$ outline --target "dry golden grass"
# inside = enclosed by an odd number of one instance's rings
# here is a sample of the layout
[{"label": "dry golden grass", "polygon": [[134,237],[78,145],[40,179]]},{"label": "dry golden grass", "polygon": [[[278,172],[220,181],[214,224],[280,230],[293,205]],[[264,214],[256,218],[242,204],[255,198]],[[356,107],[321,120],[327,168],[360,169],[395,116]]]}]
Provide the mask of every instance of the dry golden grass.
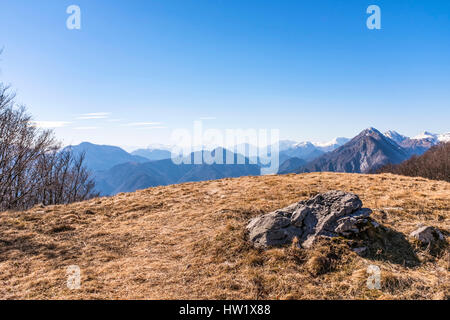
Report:
[{"label": "dry golden grass", "polygon": [[[448,236],[450,209],[450,183],[390,175],[369,175],[326,173],[312,173],[300,175],[248,177],[161,187],[64,206],[38,207],[23,213],[13,212],[0,213],[0,298],[5,299],[448,299],[450,295],[449,272],[449,254],[445,245],[438,248],[422,248],[408,239],[407,235],[421,223],[438,227]],[[245,226],[250,218],[285,206],[318,193],[334,189],[358,193],[366,206],[374,210],[373,218],[385,227],[382,232],[369,231],[370,240],[362,238],[350,242],[353,247],[369,244],[369,252],[363,259],[350,250],[349,241],[341,239],[319,244],[315,249],[305,250],[292,246],[261,251],[252,248],[246,241]],[[369,264],[380,266],[382,273],[381,290],[369,290],[366,285],[366,271]],[[66,285],[66,268],[70,265],[79,265],[82,273],[81,290],[69,290]]]}]

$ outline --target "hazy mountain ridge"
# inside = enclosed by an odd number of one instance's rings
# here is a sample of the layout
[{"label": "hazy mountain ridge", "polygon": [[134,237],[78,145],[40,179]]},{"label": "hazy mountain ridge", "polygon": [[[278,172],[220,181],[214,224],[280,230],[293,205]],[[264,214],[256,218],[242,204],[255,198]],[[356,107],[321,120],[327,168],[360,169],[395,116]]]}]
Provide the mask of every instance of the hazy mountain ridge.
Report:
[{"label": "hazy mountain ridge", "polygon": [[[104,195],[110,195],[122,192],[130,192],[151,187],[195,181],[200,181],[260,174],[263,167],[267,167],[261,159],[270,160],[270,152],[273,146],[265,150],[259,150],[255,147],[248,144],[243,144],[232,147],[234,163],[237,163],[238,157],[245,160],[245,165],[226,165],[216,164],[208,165],[201,161],[197,165],[185,164],[177,165],[172,161],[169,146],[162,146],[163,149],[148,148],[136,150],[130,154],[118,147],[96,145],[86,142],[76,146],[70,146],[66,148],[71,150],[78,154],[85,153],[87,167],[94,172],[97,189]],[[370,128],[365,130],[351,140],[344,138],[337,138],[327,143],[297,142],[289,140],[283,140],[279,142],[279,169],[275,173],[283,174],[297,172],[329,171],[365,173],[372,172],[389,163],[396,164],[408,159],[414,155],[421,155],[431,147],[446,139],[450,134],[443,134],[439,135],[426,132],[414,138],[410,138],[391,130],[383,134],[376,129]],[[203,160],[205,154],[211,152],[205,150],[193,152],[189,157],[190,162],[194,164],[194,158]],[[226,163],[226,152],[231,152],[222,148],[216,148],[224,153],[223,163]],[[270,151],[265,156],[258,151]],[[253,156],[245,157],[238,152]],[[211,155],[216,155],[214,150]]]},{"label": "hazy mountain ridge", "polygon": [[107,170],[119,164],[129,162],[135,162],[140,163],[147,162],[149,159],[139,156],[130,154],[121,148],[120,147],[105,145],[98,145],[87,142],[84,142],[80,144],[75,146],[67,146],[64,150],[73,152],[76,155],[81,155],[83,152],[85,155],[85,163],[88,169],[95,171]]},{"label": "hazy mountain ridge", "polygon": [[171,158],[171,151],[162,149],[139,149],[132,152],[130,153],[133,155],[143,157],[151,161],[153,161],[167,159]]},{"label": "hazy mountain ridge", "polygon": [[308,162],[304,160],[299,158],[293,157],[295,158],[291,158],[283,162],[279,168],[278,174],[285,174],[293,172],[299,168],[305,166],[307,163]]},{"label": "hazy mountain ridge", "polygon": [[[235,153],[228,151],[232,156],[234,164],[226,164],[227,150],[218,148],[209,153],[214,157],[217,152],[223,152],[222,164],[205,164],[205,157],[206,151],[193,153],[185,159],[189,164],[182,163],[177,165],[170,159],[161,160],[142,163],[125,163],[116,166],[107,171],[96,173],[96,182],[102,195],[113,195],[122,192],[130,192],[151,187],[189,182],[193,182],[254,175],[260,175],[261,171],[260,167],[256,164],[250,164],[249,159]],[[202,164],[194,164],[196,159],[202,159]],[[245,163],[237,164],[239,158]]]}]

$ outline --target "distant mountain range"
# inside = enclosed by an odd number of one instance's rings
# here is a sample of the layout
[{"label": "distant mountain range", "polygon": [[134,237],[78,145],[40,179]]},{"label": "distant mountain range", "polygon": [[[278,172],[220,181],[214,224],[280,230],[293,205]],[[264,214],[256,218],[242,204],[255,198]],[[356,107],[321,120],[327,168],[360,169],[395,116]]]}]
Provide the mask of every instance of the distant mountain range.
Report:
[{"label": "distant mountain range", "polygon": [[[290,165],[294,165],[295,161],[290,159],[300,159],[307,162],[315,159],[327,152],[331,151],[344,144],[349,141],[349,139],[340,137],[326,143],[315,143],[307,141],[305,142],[296,142],[289,140],[283,140],[279,141],[278,150],[279,148],[279,165],[289,160]],[[249,157],[254,163],[258,163],[261,167],[268,167],[262,163],[261,158],[265,158],[270,160],[270,152],[274,147],[273,145],[268,148],[269,152],[266,157]],[[244,154],[249,156],[250,145],[244,143],[244,146],[240,145],[235,147],[235,151],[245,150]],[[279,171],[275,171],[270,173],[276,174]],[[257,151],[256,146],[253,150]],[[264,155],[264,152],[260,153]],[[283,167],[287,167],[287,163],[286,165]]]},{"label": "distant mountain range", "polygon": [[69,146],[64,149],[67,151],[71,151],[77,156],[83,153],[85,154],[85,163],[88,168],[93,171],[98,171],[107,170],[119,164],[130,162],[142,163],[150,161],[146,158],[141,156],[135,155],[130,154],[124,150],[118,147],[105,145],[98,145],[86,142],[80,144],[75,146]]},{"label": "distant mountain range", "polygon": [[398,164],[408,159],[414,155],[421,155],[431,147],[441,142],[445,142],[450,141],[450,134],[437,135],[426,132],[414,138],[410,138],[393,131],[389,131],[384,134],[374,128],[370,128],[365,130],[348,142],[332,151],[328,152],[305,164],[300,164],[297,168],[293,168],[292,162],[284,163],[280,166],[280,174],[323,171],[356,173],[370,173],[374,172],[381,167],[387,164]]},{"label": "distant mountain range", "polygon": [[[261,174],[261,167],[255,164],[251,164],[249,159],[221,148],[217,148],[209,153],[214,157],[219,152],[223,155],[222,164],[207,164],[205,155],[206,151],[201,151],[193,153],[185,159],[189,164],[176,164],[170,159],[166,159],[154,161],[148,161],[144,163],[136,162],[129,162],[117,165],[108,170],[95,172],[95,177],[97,189],[102,195],[111,195],[123,192],[132,192],[141,189],[157,186],[200,181],[213,180],[231,177],[251,176],[252,175],[257,176]],[[226,164],[230,156],[234,164]],[[195,164],[195,159],[200,160],[201,164]],[[238,162],[239,157],[242,162]]]},{"label": "distant mountain range", "polygon": [[[412,155],[420,155],[427,151],[431,147],[442,141],[446,141],[446,135],[432,135],[426,132],[416,137],[412,138],[407,137],[398,133],[394,131],[389,131],[385,133],[386,136],[394,141],[399,145],[404,148]],[[450,141],[450,136],[448,136],[448,141]]]},{"label": "distant mountain range", "polygon": [[[224,154],[223,163],[226,163],[226,155],[237,163],[238,158],[245,161],[239,164],[175,164],[171,158],[171,147],[160,145],[134,151],[129,153],[119,147],[100,145],[84,142],[79,145],[66,147],[65,150],[70,150],[76,154],[85,154],[85,164],[94,174],[97,190],[103,195],[112,195],[122,192],[131,192],[150,187],[188,182],[210,180],[261,174],[261,168],[269,167],[264,160],[270,159],[270,150],[274,147],[269,147],[269,154],[266,159],[250,156],[249,151],[252,147],[247,144],[236,146],[228,150],[221,148],[217,148],[207,154],[215,155],[219,152]],[[408,159],[413,155],[421,155],[431,147],[441,142],[450,142],[450,133],[438,135],[427,132],[412,138],[407,137],[394,131],[389,131],[384,134],[374,128],[370,128],[363,131],[351,140],[346,138],[337,138],[327,143],[299,142],[288,140],[279,141],[279,166],[278,171],[272,172],[281,174],[320,171],[351,172],[356,173],[370,173],[387,164],[398,164]],[[193,159],[204,159],[207,151],[202,150],[194,152],[186,158],[184,162],[194,163]]]}]

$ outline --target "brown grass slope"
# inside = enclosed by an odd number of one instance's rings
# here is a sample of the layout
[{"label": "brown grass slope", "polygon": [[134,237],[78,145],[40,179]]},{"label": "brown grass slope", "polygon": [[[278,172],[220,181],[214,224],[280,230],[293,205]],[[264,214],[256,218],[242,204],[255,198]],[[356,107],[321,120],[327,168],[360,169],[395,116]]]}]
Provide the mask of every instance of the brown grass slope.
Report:
[{"label": "brown grass slope", "polygon": [[[325,173],[312,173],[299,175],[248,177],[161,187],[64,206],[36,207],[26,213],[0,212],[0,298],[6,299],[278,299],[449,299],[449,255],[446,248],[431,249],[418,246],[406,237],[420,223],[437,226],[448,236],[450,211],[450,183],[388,174],[372,175]],[[244,229],[249,219],[332,188],[358,193],[366,206],[374,209],[374,218],[385,227],[382,232],[372,234],[367,257],[360,257],[351,250],[346,240],[340,239],[308,251],[290,247],[259,251],[250,247],[246,241]],[[367,267],[371,264],[379,266],[382,272],[381,290],[370,290],[366,287]],[[81,269],[81,290],[69,290],[66,285],[66,268],[70,265],[79,265]],[[358,246],[366,240],[357,238],[352,245]]]}]

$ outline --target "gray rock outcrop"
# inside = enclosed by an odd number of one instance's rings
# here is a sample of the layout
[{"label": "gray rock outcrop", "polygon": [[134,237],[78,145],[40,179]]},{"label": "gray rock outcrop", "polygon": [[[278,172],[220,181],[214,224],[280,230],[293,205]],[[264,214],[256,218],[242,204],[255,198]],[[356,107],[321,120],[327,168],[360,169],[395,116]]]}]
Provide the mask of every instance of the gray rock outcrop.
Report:
[{"label": "gray rock outcrop", "polygon": [[431,244],[439,240],[444,240],[444,237],[442,233],[437,229],[431,226],[423,226],[413,231],[410,235],[410,237],[415,239],[423,244]]},{"label": "gray rock outcrop", "polygon": [[370,209],[362,208],[362,202],[357,195],[340,191],[330,191],[330,192],[319,194],[308,200],[298,202],[287,207],[261,216],[251,220],[247,227],[249,234],[249,238],[255,247],[260,248],[264,248],[274,246],[279,246],[291,243],[295,236],[301,245],[306,248],[310,247],[319,237],[331,237],[342,236],[347,237],[364,231],[369,225],[370,221],[369,217],[372,212]]}]

